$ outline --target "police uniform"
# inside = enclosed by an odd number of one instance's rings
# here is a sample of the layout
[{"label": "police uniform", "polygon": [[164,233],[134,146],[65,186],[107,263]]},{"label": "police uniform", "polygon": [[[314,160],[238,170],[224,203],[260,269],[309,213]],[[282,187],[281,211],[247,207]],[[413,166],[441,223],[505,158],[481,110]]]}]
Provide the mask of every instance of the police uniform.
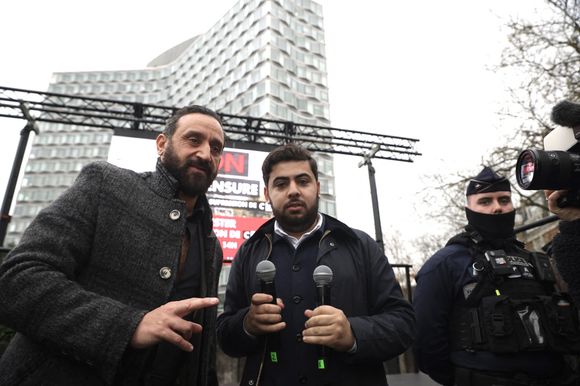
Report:
[{"label": "police uniform", "polygon": [[[555,278],[546,254],[528,252],[512,235],[515,212],[493,215],[475,213],[466,208],[468,221],[465,231],[451,238],[446,246],[430,258],[418,273],[414,300],[417,322],[417,340],[414,348],[419,369],[443,385],[557,385],[574,384],[573,375],[569,375],[563,355],[580,351],[580,336],[577,310],[567,296],[555,291]],[[509,191],[509,182],[487,167],[468,184],[467,195],[484,192]]]}]

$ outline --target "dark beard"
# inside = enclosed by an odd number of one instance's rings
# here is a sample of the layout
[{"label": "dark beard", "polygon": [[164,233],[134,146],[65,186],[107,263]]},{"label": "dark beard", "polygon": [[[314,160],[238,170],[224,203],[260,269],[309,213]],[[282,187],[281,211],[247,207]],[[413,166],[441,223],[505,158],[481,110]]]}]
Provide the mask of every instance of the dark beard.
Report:
[{"label": "dark beard", "polygon": [[[202,160],[198,158],[192,159],[188,159],[181,165],[172,147],[170,141],[166,148],[162,162],[167,170],[179,183],[179,190],[188,196],[195,197],[206,193],[217,174],[217,170],[214,170],[211,163]],[[203,173],[196,172],[192,172],[190,168],[192,165],[204,171]]]},{"label": "dark beard", "polygon": [[283,210],[279,210],[272,207],[273,213],[281,228],[286,232],[290,234],[295,233],[303,233],[309,229],[314,225],[317,220],[318,216],[319,203],[319,199],[317,198],[313,207],[308,210],[303,216],[299,217],[289,216],[285,215]]}]

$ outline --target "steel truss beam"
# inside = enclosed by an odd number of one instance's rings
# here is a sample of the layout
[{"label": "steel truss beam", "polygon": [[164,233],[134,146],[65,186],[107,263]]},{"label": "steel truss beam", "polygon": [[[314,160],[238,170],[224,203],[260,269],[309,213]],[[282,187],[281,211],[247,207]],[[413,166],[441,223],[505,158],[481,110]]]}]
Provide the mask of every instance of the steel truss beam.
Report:
[{"label": "steel truss beam", "polygon": [[[0,87],[0,117],[25,119],[32,117],[36,121],[112,129],[118,135],[153,138],[163,129],[165,122],[178,108],[173,107],[52,93],[4,87]],[[334,128],[330,127],[301,124],[293,122],[227,114],[220,113],[228,141],[236,144],[259,145],[272,147],[288,143],[297,143],[315,152],[363,156],[373,148],[379,147],[373,158],[407,162],[413,162],[414,157],[422,155],[415,150],[416,139]],[[23,104],[31,112],[28,118],[23,112]]]}]

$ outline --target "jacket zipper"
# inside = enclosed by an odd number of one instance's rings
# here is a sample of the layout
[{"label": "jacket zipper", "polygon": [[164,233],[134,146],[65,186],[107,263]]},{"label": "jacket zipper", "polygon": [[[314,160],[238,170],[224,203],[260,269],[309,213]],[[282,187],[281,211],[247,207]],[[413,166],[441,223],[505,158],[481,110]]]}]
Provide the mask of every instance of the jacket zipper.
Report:
[{"label": "jacket zipper", "polygon": [[[254,386],[259,386],[260,384],[261,379],[261,375],[263,368],[264,362],[266,355],[267,348],[265,343],[261,359],[260,364],[258,372],[256,379],[256,385]],[[270,256],[272,251],[273,246],[272,245],[272,241],[268,234],[264,236],[268,240],[269,244],[269,248],[267,256],[267,260]],[[322,244],[322,242],[326,236],[330,234],[331,232],[330,230],[326,230],[321,238],[319,242],[319,251]],[[321,255],[317,256],[317,264],[320,259]]]}]

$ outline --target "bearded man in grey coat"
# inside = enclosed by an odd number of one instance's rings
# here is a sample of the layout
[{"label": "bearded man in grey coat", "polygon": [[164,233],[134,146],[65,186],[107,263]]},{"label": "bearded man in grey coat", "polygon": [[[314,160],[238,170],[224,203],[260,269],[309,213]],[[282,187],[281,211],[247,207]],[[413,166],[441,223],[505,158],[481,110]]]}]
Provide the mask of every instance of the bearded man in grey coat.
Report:
[{"label": "bearded man in grey coat", "polygon": [[102,162],[87,165],[70,188],[37,216],[25,232],[19,245],[12,250],[0,267],[0,323],[13,328],[17,333],[0,359],[0,385],[187,385],[204,386],[217,384],[215,369],[215,327],[218,279],[222,262],[222,251],[212,229],[212,216],[205,193],[217,174],[225,138],[219,115],[202,106],[188,106],[176,112],[156,141],[159,158],[155,172],[137,173]]}]

